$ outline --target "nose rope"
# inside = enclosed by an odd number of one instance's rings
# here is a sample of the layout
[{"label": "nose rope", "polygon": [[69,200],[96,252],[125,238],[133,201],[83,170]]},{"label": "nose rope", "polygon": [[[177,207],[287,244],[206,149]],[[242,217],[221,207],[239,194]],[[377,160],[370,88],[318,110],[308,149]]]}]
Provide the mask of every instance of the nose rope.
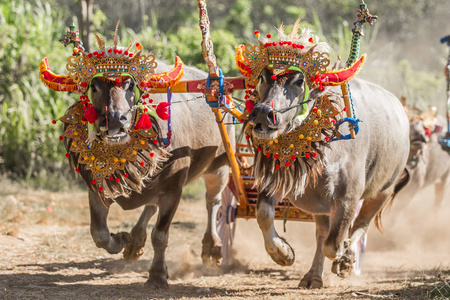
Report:
[{"label": "nose rope", "polygon": [[[273,113],[272,113],[274,126],[276,123],[275,118],[275,114]],[[273,101],[271,102],[272,108],[272,110],[275,111]]]},{"label": "nose rope", "polygon": [[106,126],[107,131],[108,129],[108,117],[107,110],[107,106],[105,106],[105,112]]}]

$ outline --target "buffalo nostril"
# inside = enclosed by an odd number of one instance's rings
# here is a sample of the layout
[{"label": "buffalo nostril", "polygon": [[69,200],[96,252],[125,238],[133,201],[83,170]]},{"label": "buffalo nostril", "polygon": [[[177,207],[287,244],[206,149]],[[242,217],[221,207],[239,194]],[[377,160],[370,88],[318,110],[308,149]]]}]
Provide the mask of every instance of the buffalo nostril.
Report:
[{"label": "buffalo nostril", "polygon": [[275,123],[275,118],[274,113],[275,112],[271,111],[267,114],[268,119],[274,123]]}]

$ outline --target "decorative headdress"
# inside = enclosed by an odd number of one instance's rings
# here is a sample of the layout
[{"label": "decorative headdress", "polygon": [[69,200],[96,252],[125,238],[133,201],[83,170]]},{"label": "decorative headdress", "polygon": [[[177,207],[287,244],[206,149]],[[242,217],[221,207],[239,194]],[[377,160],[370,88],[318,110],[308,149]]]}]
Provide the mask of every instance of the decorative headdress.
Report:
[{"label": "decorative headdress", "polygon": [[[104,77],[113,80],[122,76],[132,76],[136,82],[139,89],[145,93],[153,88],[166,88],[175,84],[180,80],[183,75],[183,64],[180,58],[176,57],[174,69],[165,73],[154,74],[157,66],[154,55],[142,55],[143,46],[138,43],[133,42],[128,48],[122,49],[117,47],[117,26],[113,47],[106,47],[102,38],[96,34],[99,49],[91,53],[86,53],[78,39],[78,30],[72,25],[65,38],[60,41],[65,44],[73,43],[75,47],[73,50],[73,55],[68,58],[68,62],[66,68],[70,75],[56,75],[50,71],[47,58],[42,61],[40,65],[40,79],[50,88],[57,91],[71,91],[82,94],[85,94],[89,87],[91,80],[95,77]],[[71,41],[67,41],[69,36],[76,36]],[[134,52],[130,51],[133,46],[135,46]]]},{"label": "decorative headdress", "polygon": [[[271,42],[271,34],[266,35],[268,40],[264,42],[260,40],[258,45],[249,44],[237,47],[236,59],[239,70],[247,78],[250,89],[246,91],[246,108],[250,113],[255,102],[259,97],[256,90],[250,90],[256,87],[261,72],[266,68],[271,71],[273,81],[279,76],[289,72],[298,71],[304,74],[305,82],[304,105],[303,114],[299,115],[301,123],[300,127],[286,134],[281,135],[273,141],[259,140],[253,137],[252,142],[257,151],[261,151],[265,157],[271,157],[277,161],[276,168],[288,167],[301,157],[316,160],[318,151],[313,147],[313,143],[325,143],[334,138],[335,134],[332,129],[336,122],[335,117],[340,113],[326,94],[318,96],[310,112],[306,101],[309,95],[309,88],[324,91],[324,86],[334,86],[344,84],[354,76],[361,68],[365,59],[364,55],[348,68],[335,71],[326,71],[330,64],[329,53],[330,47],[324,42],[319,42],[317,37],[313,35],[311,29],[305,28],[298,33],[300,19],[298,19],[289,35],[285,34],[283,25],[278,29],[279,41]],[[251,138],[251,126],[246,127],[247,139]],[[254,31],[255,36],[259,38],[259,31]]]},{"label": "decorative headdress", "polygon": [[[323,86],[334,85],[340,85],[351,79],[360,69],[365,59],[364,55],[350,67],[339,71],[327,72],[327,68],[330,64],[329,55],[329,48],[327,44],[323,42],[318,42],[317,37],[311,34],[311,29],[304,28],[298,35],[300,18],[298,19],[289,35],[285,34],[283,25],[278,29],[279,37],[279,41],[270,42],[271,35],[267,33],[267,43],[259,40],[259,44],[248,44],[236,47],[236,60],[238,68],[242,74],[246,77],[250,86],[256,86],[258,78],[262,71],[266,68],[270,69],[275,77],[284,73],[290,70],[302,72],[309,87],[323,90]],[[260,36],[260,31],[253,32],[258,39]]]},{"label": "decorative headdress", "polygon": [[[87,184],[99,191],[102,199],[106,197],[112,199],[118,196],[127,196],[133,191],[140,192],[144,185],[144,182],[160,164],[168,159],[168,153],[158,146],[160,140],[156,131],[157,126],[153,126],[149,115],[158,116],[164,120],[169,120],[168,145],[170,141],[170,103],[162,102],[157,105],[149,98],[151,89],[158,88],[168,88],[177,83],[183,75],[183,64],[180,58],[176,57],[174,69],[167,72],[155,74],[157,65],[154,55],[142,55],[143,46],[135,41],[127,48],[117,47],[118,21],[115,32],[113,47],[106,47],[102,37],[95,33],[98,46],[98,50],[91,53],[85,53],[82,42],[78,39],[78,29],[71,25],[64,38],[59,41],[65,45],[73,44],[73,54],[69,57],[66,67],[70,75],[56,75],[50,71],[47,58],[40,63],[40,78],[46,86],[57,91],[75,92],[80,94],[80,101],[73,105],[60,120],[65,124],[65,130],[59,140],[64,140],[67,151],[66,155],[69,159],[73,169],[81,174]],[[124,77],[131,77],[135,80],[137,88],[142,92],[136,104],[137,109],[135,114],[133,127],[128,130],[129,139],[126,144],[108,144],[96,137],[96,130],[93,124],[98,118],[98,114],[92,105],[87,94],[91,82],[94,77],[100,77],[106,81],[120,84]]]}]

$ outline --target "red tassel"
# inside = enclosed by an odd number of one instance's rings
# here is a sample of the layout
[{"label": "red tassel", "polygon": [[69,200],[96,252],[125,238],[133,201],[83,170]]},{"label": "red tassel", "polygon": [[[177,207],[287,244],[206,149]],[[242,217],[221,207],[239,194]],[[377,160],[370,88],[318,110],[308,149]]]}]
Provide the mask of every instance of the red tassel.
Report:
[{"label": "red tassel", "polygon": [[136,124],[134,128],[135,130],[140,129],[149,129],[153,126],[152,125],[150,118],[148,114],[145,113],[141,115],[140,118]]},{"label": "red tassel", "polygon": [[255,101],[251,100],[249,100],[245,102],[245,106],[248,112],[251,113],[255,104]]},{"label": "red tassel", "polygon": [[170,104],[167,102],[160,102],[156,109],[156,112],[159,118],[160,118],[163,120],[168,120],[170,116],[169,112],[169,108]]},{"label": "red tassel", "polygon": [[93,106],[89,106],[84,112],[84,117],[89,123],[93,124],[98,118],[99,117],[94,107]]}]

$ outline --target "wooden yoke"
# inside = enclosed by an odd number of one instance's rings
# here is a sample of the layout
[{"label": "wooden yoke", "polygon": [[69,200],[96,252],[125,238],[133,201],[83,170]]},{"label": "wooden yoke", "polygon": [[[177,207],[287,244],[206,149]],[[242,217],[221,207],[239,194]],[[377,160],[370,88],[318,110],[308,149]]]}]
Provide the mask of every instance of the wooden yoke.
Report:
[{"label": "wooden yoke", "polygon": [[[206,87],[204,92],[208,103],[211,107],[215,115],[230,165],[232,173],[232,177],[238,194],[239,202],[243,204],[247,202],[244,184],[241,178],[240,170],[236,160],[235,154],[223,121],[223,115],[221,111],[222,101],[232,101],[231,97],[227,97],[219,92],[219,93],[211,86]],[[210,80],[219,78],[222,74],[217,65],[215,56],[213,50],[213,44],[210,38],[209,27],[210,22],[208,17],[206,5],[206,0],[198,0],[198,2],[200,17],[199,25],[202,32],[202,52],[209,69]],[[236,110],[233,106],[231,107],[232,111]],[[222,86],[223,94],[225,91]],[[245,88],[245,83],[243,85]]]}]

